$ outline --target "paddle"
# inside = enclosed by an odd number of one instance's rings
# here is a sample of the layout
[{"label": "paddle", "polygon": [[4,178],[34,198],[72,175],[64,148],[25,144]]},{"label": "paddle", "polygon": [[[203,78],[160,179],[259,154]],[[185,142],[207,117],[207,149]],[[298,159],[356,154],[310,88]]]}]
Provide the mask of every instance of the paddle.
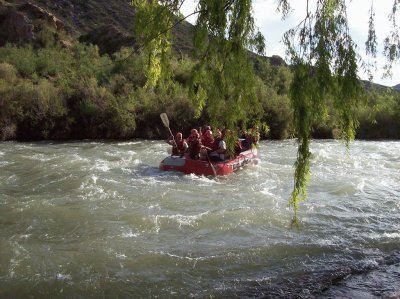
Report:
[{"label": "paddle", "polygon": [[206,153],[207,158],[210,166],[211,166],[213,173],[214,177],[216,177],[217,176],[216,171],[213,165],[210,160],[208,153]]},{"label": "paddle", "polygon": [[173,135],[170,129],[169,125],[169,121],[168,117],[166,113],[162,113],[161,112],[160,117],[165,127],[167,127],[172,137],[176,148],[177,148],[177,144],[176,143]]}]

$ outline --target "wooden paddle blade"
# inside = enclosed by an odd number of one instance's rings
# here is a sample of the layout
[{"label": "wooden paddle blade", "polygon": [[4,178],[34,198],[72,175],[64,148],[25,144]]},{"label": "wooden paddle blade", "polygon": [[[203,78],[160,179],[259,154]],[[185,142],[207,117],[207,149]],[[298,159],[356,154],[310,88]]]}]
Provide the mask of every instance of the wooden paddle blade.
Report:
[{"label": "wooden paddle blade", "polygon": [[160,117],[164,125],[168,128],[169,128],[169,121],[168,117],[166,113],[162,113],[161,112]]}]

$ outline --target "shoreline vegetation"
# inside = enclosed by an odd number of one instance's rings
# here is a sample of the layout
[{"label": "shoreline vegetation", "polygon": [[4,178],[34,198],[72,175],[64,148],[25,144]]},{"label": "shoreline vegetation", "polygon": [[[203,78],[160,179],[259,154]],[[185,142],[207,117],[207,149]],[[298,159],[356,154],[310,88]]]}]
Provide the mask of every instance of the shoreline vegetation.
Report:
[{"label": "shoreline vegetation", "polygon": [[[164,139],[167,135],[159,117],[160,113],[166,112],[170,118],[172,131],[182,131],[186,137],[191,128],[208,125],[209,121],[206,111],[197,116],[189,93],[190,71],[194,63],[192,59],[186,56],[174,58],[171,69],[173,80],[167,84],[158,86],[150,91],[145,86],[146,79],[144,71],[145,58],[125,48],[111,55],[100,53],[98,47],[77,42],[69,48],[63,47],[49,36],[42,43],[44,47],[6,45],[0,48],[0,140],[14,140],[18,141],[104,139],[112,139],[119,140],[137,138],[150,139]],[[262,106],[262,113],[249,121],[253,123],[266,123],[269,127],[269,133],[261,132],[261,139],[283,139],[295,137],[296,133],[292,126],[292,117],[289,96],[289,88],[292,76],[289,66],[276,66],[269,64],[267,60],[256,59],[252,61],[258,77],[256,89],[258,98]],[[390,88],[374,88],[365,83],[365,99],[356,112],[359,123],[356,133],[356,139],[400,139],[400,93]],[[337,132],[332,121],[314,127],[312,138],[337,138]],[[331,119],[336,118],[328,110]]]}]

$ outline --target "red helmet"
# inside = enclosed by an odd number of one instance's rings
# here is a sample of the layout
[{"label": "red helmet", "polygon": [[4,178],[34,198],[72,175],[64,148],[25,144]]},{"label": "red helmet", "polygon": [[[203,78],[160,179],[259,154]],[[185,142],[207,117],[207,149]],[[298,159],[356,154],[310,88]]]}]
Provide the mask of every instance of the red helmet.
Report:
[{"label": "red helmet", "polygon": [[198,133],[197,129],[191,129],[191,135],[194,136],[194,134],[198,134]]}]

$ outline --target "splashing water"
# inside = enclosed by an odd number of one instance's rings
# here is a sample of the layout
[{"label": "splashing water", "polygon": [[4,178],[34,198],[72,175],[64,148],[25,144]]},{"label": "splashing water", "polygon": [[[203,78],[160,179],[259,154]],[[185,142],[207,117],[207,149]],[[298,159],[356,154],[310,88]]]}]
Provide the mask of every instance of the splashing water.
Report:
[{"label": "splashing water", "polygon": [[314,141],[311,148],[314,155],[308,201],[301,204],[299,213],[301,224],[298,229],[289,228],[293,212],[287,204],[293,185],[293,165],[296,155],[295,141],[260,142],[261,162],[228,176],[215,179],[171,172],[162,172],[157,168],[168,147],[164,142],[137,140],[132,142],[0,143],[0,298],[44,297],[59,298],[93,297],[178,298],[186,297],[341,298],[393,298],[400,295],[400,199],[400,142],[353,142],[349,152],[337,141]]}]

